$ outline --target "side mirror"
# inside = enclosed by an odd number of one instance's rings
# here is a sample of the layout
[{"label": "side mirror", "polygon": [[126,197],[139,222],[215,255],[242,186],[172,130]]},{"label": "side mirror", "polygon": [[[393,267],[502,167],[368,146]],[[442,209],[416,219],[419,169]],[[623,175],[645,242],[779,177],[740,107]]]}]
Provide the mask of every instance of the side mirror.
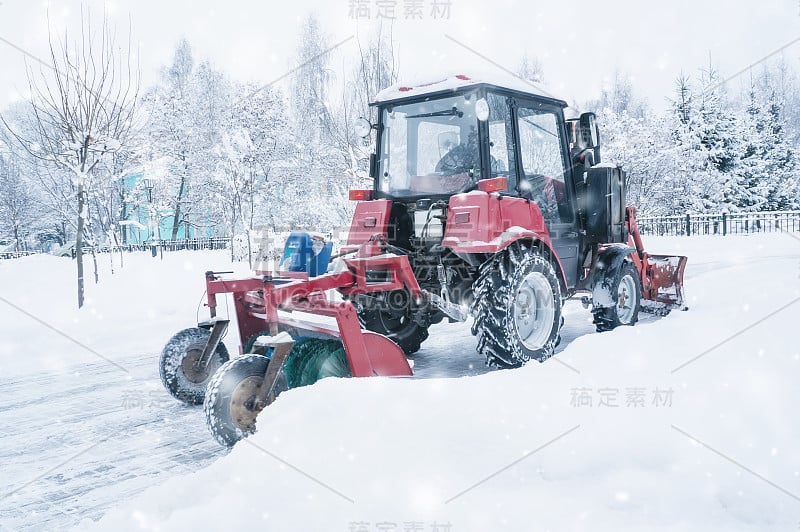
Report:
[{"label": "side mirror", "polygon": [[360,117],[355,122],[353,125],[353,132],[358,136],[362,138],[366,138],[370,133],[373,126],[366,118]]},{"label": "side mirror", "polygon": [[599,135],[599,131],[597,126],[596,115],[591,112],[581,113],[579,120],[579,127],[582,144],[587,148],[593,149],[598,148],[600,144]]}]

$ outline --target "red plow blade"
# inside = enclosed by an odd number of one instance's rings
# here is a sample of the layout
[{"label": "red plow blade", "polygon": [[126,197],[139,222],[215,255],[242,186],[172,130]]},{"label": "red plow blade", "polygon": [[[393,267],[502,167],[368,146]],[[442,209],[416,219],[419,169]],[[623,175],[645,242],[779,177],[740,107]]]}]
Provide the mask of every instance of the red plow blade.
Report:
[{"label": "red plow blade", "polygon": [[687,256],[647,255],[646,259],[645,282],[643,297],[648,300],[665,305],[668,309],[677,308],[683,310],[687,309],[684,290],[684,273],[687,261]]}]

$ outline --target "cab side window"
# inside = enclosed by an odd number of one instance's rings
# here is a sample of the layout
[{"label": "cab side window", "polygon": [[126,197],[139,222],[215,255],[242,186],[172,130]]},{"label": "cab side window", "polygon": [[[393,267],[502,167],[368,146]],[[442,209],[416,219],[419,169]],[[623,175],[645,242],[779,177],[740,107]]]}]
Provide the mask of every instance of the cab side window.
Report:
[{"label": "cab side window", "polygon": [[506,177],[508,181],[508,192],[514,192],[517,183],[516,166],[514,152],[513,129],[510,107],[508,98],[490,93],[486,96],[490,111],[488,123],[490,163],[491,167],[491,177]]},{"label": "cab side window", "polygon": [[565,184],[566,169],[562,152],[562,136],[563,132],[556,114],[548,110],[520,105],[517,110],[521,161],[524,175],[520,177],[518,189],[521,195],[537,202],[547,222],[572,222],[572,216]]}]

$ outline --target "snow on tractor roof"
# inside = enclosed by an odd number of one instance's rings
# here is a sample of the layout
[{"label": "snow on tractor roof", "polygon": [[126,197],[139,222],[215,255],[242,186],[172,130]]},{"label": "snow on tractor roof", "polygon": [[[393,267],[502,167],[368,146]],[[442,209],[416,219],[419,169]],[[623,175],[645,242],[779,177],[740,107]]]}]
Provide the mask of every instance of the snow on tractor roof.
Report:
[{"label": "snow on tractor roof", "polygon": [[452,90],[453,91],[467,87],[481,85],[488,85],[561,101],[561,100],[546,90],[540,85],[515,76],[505,75],[480,76],[469,74],[455,74],[442,77],[437,80],[427,80],[416,82],[407,81],[393,85],[381,91],[375,96],[374,103],[379,103],[388,101],[397,100]]}]

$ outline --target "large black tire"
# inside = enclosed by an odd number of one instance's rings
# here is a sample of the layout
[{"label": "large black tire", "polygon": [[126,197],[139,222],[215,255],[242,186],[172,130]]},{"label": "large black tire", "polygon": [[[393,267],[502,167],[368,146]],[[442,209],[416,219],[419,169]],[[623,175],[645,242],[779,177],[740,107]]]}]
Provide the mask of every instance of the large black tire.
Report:
[{"label": "large black tire", "polygon": [[176,333],[167,343],[163,349],[160,357],[159,370],[162,383],[168,392],[177,399],[191,405],[200,404],[204,401],[207,385],[218,368],[228,361],[229,357],[227,349],[224,344],[220,342],[207,368],[199,369],[193,367],[193,362],[199,358],[211,334],[208,330],[200,328],[189,328]]},{"label": "large black tire", "polygon": [[[232,446],[241,439],[256,431],[256,416],[260,411],[255,408],[255,392],[262,382],[270,361],[266,356],[251,354],[237,357],[225,363],[214,375],[208,386],[208,391],[204,403],[204,411],[207,427],[217,442],[224,446]],[[280,373],[274,390],[277,394],[287,389],[286,382]]]},{"label": "large black tire", "polygon": [[592,310],[593,319],[597,332],[604,332],[612,330],[620,326],[633,326],[638,321],[638,317],[641,307],[641,282],[638,271],[632,263],[626,261],[612,273],[612,278],[601,281],[603,288],[608,294],[601,299],[605,300],[606,306],[601,306],[596,300]]},{"label": "large black tire", "polygon": [[385,300],[370,296],[361,296],[355,301],[359,320],[364,329],[384,335],[393,341],[408,355],[414,354],[420,349],[422,342],[428,338],[428,328],[421,325],[413,319],[411,311],[410,297],[406,291],[397,291],[384,294]]},{"label": "large black tire", "polygon": [[559,339],[559,331],[562,323],[561,306],[561,287],[552,263],[535,248],[528,248],[524,243],[516,243],[482,265],[474,287],[475,299],[471,308],[475,319],[471,331],[478,339],[477,350],[486,356],[487,365],[504,368],[519,367],[532,358],[541,362],[552,356]]}]

